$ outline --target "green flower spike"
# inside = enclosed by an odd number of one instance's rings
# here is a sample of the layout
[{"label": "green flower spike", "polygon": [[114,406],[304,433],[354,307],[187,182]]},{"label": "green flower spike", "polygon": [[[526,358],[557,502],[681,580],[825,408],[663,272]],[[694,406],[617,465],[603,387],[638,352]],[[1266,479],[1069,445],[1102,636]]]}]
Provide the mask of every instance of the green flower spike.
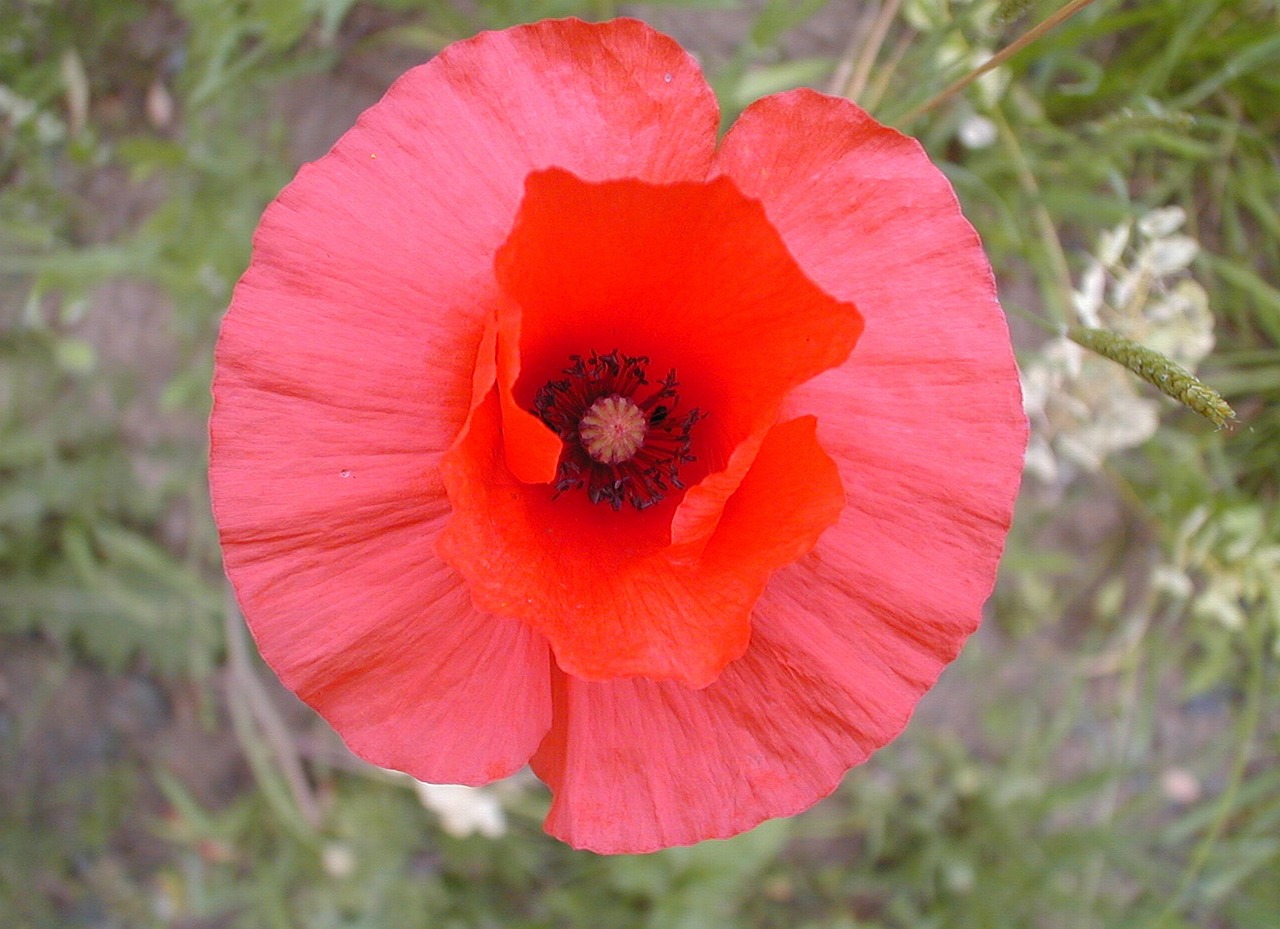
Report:
[{"label": "green flower spike", "polygon": [[1097,328],[1071,327],[1066,334],[1072,341],[1122,365],[1167,395],[1208,419],[1220,429],[1237,419],[1235,412],[1217,391],[1163,354],[1117,333]]}]

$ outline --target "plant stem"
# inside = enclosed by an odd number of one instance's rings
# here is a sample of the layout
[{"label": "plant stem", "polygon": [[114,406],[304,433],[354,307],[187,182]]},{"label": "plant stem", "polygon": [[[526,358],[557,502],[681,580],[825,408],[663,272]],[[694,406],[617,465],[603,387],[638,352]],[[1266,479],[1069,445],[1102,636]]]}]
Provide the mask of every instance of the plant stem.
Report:
[{"label": "plant stem", "polygon": [[897,122],[904,126],[934,108],[971,84],[983,75],[997,67],[1050,30],[1082,10],[1094,0],[1071,0],[1044,20],[1033,27],[982,64],[943,89],[926,101],[913,109]]},{"label": "plant stem", "polygon": [[[270,800],[270,773],[265,767],[266,761],[247,742],[255,739],[251,726],[255,723],[260,727],[275,758],[294,805],[293,809],[284,810],[286,823],[297,813],[311,834],[318,832],[323,820],[323,813],[308,783],[296,748],[283,721],[254,673],[249,652],[245,643],[246,629],[233,594],[227,589],[224,622],[228,654],[229,687],[228,700],[239,737],[246,750],[246,756]],[[307,830],[300,835],[307,839]]]},{"label": "plant stem", "polygon": [[881,8],[858,54],[852,75],[845,86],[840,90],[843,96],[857,103],[866,87],[873,68],[890,28],[900,9],[902,0],[887,0]]},{"label": "plant stem", "polygon": [[1040,188],[1031,164],[999,105],[993,108],[992,115],[999,132],[999,136],[1009,155],[1021,186],[1029,199],[1032,217],[1050,263],[1055,285],[1051,291],[1054,299],[1047,302],[1058,328],[1065,327],[1074,316],[1072,305],[1072,282],[1070,268],[1051,216],[1043,204]]},{"label": "plant stem", "polygon": [[898,67],[904,58],[915,37],[914,33],[904,32],[883,65],[879,69],[875,79],[859,103],[868,112],[876,112]]}]

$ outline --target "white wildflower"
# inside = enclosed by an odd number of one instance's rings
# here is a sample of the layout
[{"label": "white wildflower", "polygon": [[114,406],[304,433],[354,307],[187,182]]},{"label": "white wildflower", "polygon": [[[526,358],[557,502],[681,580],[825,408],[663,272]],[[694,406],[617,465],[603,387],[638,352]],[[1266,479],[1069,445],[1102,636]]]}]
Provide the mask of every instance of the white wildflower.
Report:
[{"label": "white wildflower", "polygon": [[1248,618],[1240,605],[1240,593],[1236,585],[1227,579],[1215,578],[1213,583],[1195,600],[1193,611],[1196,616],[1216,622],[1228,630],[1238,631],[1244,628]]},{"label": "white wildflower", "polygon": [[18,126],[30,118],[37,110],[36,104],[32,101],[19,95],[6,85],[0,83],[0,115],[7,115],[13,126]]},{"label": "white wildflower", "polygon": [[997,140],[997,128],[994,122],[988,118],[979,114],[972,114],[963,120],[960,125],[957,134],[961,144],[970,149],[980,149],[990,147]]},{"label": "white wildflower", "polygon": [[343,879],[351,876],[356,871],[357,861],[355,855],[350,846],[343,842],[334,841],[326,844],[321,851],[321,861],[323,869],[328,876],[337,879]]},{"label": "white wildflower", "polygon": [[40,112],[37,116],[35,122],[35,133],[37,141],[40,145],[49,146],[56,144],[64,140],[66,135],[66,127],[62,121],[52,114],[45,112]]},{"label": "white wildflower", "polygon": [[1150,578],[1153,589],[1165,594],[1175,601],[1183,602],[1191,598],[1194,593],[1194,585],[1190,577],[1184,569],[1172,564],[1161,564],[1154,567],[1151,573]]},{"label": "white wildflower", "polygon": [[1185,270],[1191,263],[1199,252],[1199,244],[1195,239],[1184,235],[1174,235],[1168,237],[1153,239],[1148,244],[1140,258],[1148,264],[1152,273],[1158,277],[1163,277]]},{"label": "white wildflower", "polygon": [[1072,293],[1073,304],[1082,325],[1095,328],[1102,326],[1099,314],[1104,301],[1106,282],[1106,270],[1101,260],[1093,259],[1088,265],[1082,275],[1080,288]]},{"label": "white wildflower", "polygon": [[1177,206],[1170,206],[1149,211],[1138,220],[1138,231],[1147,238],[1157,239],[1169,236],[1176,232],[1185,224],[1186,218],[1185,210]]},{"label": "white wildflower", "polygon": [[1214,320],[1206,291],[1198,282],[1188,278],[1178,281],[1169,291],[1152,302],[1147,308],[1145,315],[1149,325],[1143,342],[1168,356],[1184,367],[1194,369],[1213,349],[1215,342],[1213,329]]},{"label": "white wildflower", "polygon": [[[1213,348],[1213,318],[1203,286],[1184,275],[1200,249],[1195,239],[1180,233],[1187,216],[1179,206],[1150,211],[1134,223],[1123,223],[1103,233],[1085,267],[1071,301],[1076,316],[1084,326],[1111,330],[1163,353],[1192,371]],[[1139,445],[1154,435],[1167,401],[1153,394],[1119,365],[1083,350],[1063,337],[1048,342],[1023,368],[1024,404],[1034,428],[1027,459],[1028,472],[1047,483],[1063,485],[1078,471],[1096,471],[1111,454]]]},{"label": "white wildflower", "polygon": [[498,838],[506,833],[506,822],[505,813],[497,796],[486,788],[469,787],[464,785],[432,784],[414,780],[414,786],[421,803],[439,816],[442,828],[449,834],[456,837],[466,837],[477,833],[488,838]]},{"label": "white wildflower", "polygon": [[1108,231],[1104,232],[1100,237],[1096,252],[1097,259],[1102,262],[1104,266],[1110,269],[1117,267],[1129,243],[1131,232],[1131,227],[1129,223],[1124,223]]}]

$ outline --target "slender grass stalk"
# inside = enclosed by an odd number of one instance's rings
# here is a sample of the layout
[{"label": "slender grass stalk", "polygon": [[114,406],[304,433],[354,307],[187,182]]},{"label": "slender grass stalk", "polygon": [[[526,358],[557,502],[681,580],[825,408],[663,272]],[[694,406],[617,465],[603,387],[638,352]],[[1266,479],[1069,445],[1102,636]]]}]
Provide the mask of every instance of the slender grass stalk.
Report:
[{"label": "slender grass stalk", "polygon": [[874,10],[862,10],[852,23],[847,41],[825,88],[826,93],[833,95],[842,95],[850,81],[860,56],[867,43],[866,38],[869,31],[868,22],[873,23],[880,12],[878,8]]},{"label": "slender grass stalk", "polygon": [[1063,335],[1063,328],[1058,325],[1054,325],[1035,313],[1016,305],[1002,305],[1007,316],[1015,316],[1043,330],[1052,336],[1057,337]]},{"label": "slender grass stalk", "polygon": [[875,79],[858,103],[869,112],[876,112],[887,91],[893,77],[915,38],[914,33],[906,32],[899,38],[887,60],[878,70]]},{"label": "slender grass stalk", "polygon": [[897,122],[905,126],[967,87],[983,75],[997,67],[1055,27],[1082,10],[1095,0],[1071,0],[1055,12],[1020,36],[985,62],[943,89],[923,103],[914,108]]},{"label": "slender grass stalk", "polygon": [[[1124,670],[1118,698],[1119,717],[1114,728],[1114,739],[1108,761],[1113,772],[1120,770],[1131,747],[1138,721],[1140,690],[1147,672],[1146,657],[1141,646],[1151,630],[1155,595],[1149,591],[1145,606],[1128,632],[1124,660],[1129,666]],[[1107,851],[1104,845],[1098,849],[1086,867],[1082,891],[1083,908],[1081,929],[1090,929],[1094,924],[1094,914],[1106,867]],[[1120,799],[1120,778],[1116,776],[1100,791],[1096,820],[1100,827],[1113,830]]]},{"label": "slender grass stalk", "polygon": [[882,6],[858,54],[852,74],[845,86],[840,91],[842,95],[851,100],[858,102],[865,89],[893,21],[897,16],[902,4],[902,0],[887,0]]},{"label": "slender grass stalk", "polygon": [[237,733],[265,793],[270,796],[269,783],[272,776],[265,766],[270,763],[257,752],[251,751],[253,721],[261,728],[292,800],[292,806],[284,809],[286,821],[291,821],[295,812],[312,834],[319,830],[323,817],[319,804],[307,782],[298,753],[285,723],[280,717],[253,671],[251,659],[245,642],[246,630],[234,596],[227,590],[224,623],[227,644],[230,693],[227,700],[232,710]]},{"label": "slender grass stalk", "polygon": [[1048,303],[1059,327],[1064,327],[1072,317],[1071,305],[1072,283],[1068,261],[1051,216],[1044,205],[1039,185],[1031,165],[1017,137],[1001,109],[998,105],[993,110],[992,116],[997,126],[1001,142],[1009,155],[1021,186],[1030,199],[1033,221],[1051,263],[1055,286],[1053,292],[1055,299]]}]

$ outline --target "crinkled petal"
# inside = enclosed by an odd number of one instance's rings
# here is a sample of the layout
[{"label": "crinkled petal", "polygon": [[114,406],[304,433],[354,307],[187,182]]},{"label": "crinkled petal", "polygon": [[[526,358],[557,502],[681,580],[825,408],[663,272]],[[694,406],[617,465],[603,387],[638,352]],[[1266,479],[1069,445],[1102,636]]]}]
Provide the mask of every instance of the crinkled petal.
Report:
[{"label": "crinkled petal", "polygon": [[546,830],[573,846],[603,853],[638,853],[735,835],[769,818],[799,813],[834,791],[844,773],[901,732],[906,716],[895,696],[902,690],[899,675],[920,670],[894,661],[873,647],[854,650],[808,602],[777,596],[771,588],[757,607],[751,648],[709,687],[697,692],[673,683],[642,680],[593,683],[557,676],[556,723],[533,760],[534,771],[553,788],[554,797]]},{"label": "crinkled petal", "polygon": [[[879,696],[895,673],[871,648],[851,655],[819,613],[773,594],[772,583],[756,606],[750,648],[707,688],[695,691],[679,683],[644,680],[590,682],[557,673],[556,723],[533,760],[535,770],[555,792],[547,830],[573,845],[605,853],[642,852],[735,834],[769,817],[799,812],[832,790],[843,772],[893,735],[896,716],[885,711]],[[813,479],[839,491],[834,464],[814,442],[814,419],[805,418],[778,425],[768,436],[752,469],[726,508],[722,525],[703,559],[713,563],[743,557],[740,547],[765,539],[791,548],[783,554],[795,559],[811,548],[840,510],[840,494],[825,495],[825,510],[810,512],[811,533],[799,544],[776,533],[776,522],[795,507],[813,507],[815,498],[804,485]]]},{"label": "crinkled petal", "polygon": [[857,311],[819,291],[800,271],[756,203],[745,198],[725,179],[707,184],[654,185],[632,180],[588,183],[566,171],[555,169],[531,174],[513,232],[498,253],[498,277],[507,297],[499,314],[500,377],[504,403],[504,431],[521,419],[535,419],[530,412],[536,389],[561,374],[571,355],[614,349],[650,357],[655,380],[670,367],[679,376],[682,407],[697,407],[709,414],[698,447],[706,471],[732,470],[735,475],[704,526],[692,529],[693,517],[680,517],[672,536],[710,536],[724,499],[738,484],[755,451],[736,469],[728,467],[733,453],[752,435],[757,446],[789,390],[848,357],[862,326]]},{"label": "crinkled petal", "polygon": [[836,297],[857,301],[867,321],[862,339],[849,361],[794,391],[790,408],[818,415],[820,442],[838,462],[850,503],[823,543],[841,551],[835,582],[864,581],[854,595],[866,604],[909,619],[897,624],[902,635],[929,641],[939,656],[951,657],[979,621],[981,605],[990,592],[1018,490],[1027,433],[1017,372],[1005,320],[996,300],[993,277],[975,231],[963,217],[949,184],[916,142],[880,125],[850,103],[803,90],[764,99],[748,109],[725,139],[718,167],[757,197],[806,272]]},{"label": "crinkled petal", "polygon": [[587,682],[556,676],[556,723],[534,759],[535,769],[556,791],[547,829],[574,845],[610,852],[636,852],[734,834],[763,820],[803,810],[835,788],[844,772],[900,732],[915,705],[978,623],[1010,521],[1026,436],[1012,351],[987,262],[949,187],[915,142],[877,124],[849,103],[801,91],[762,100],[747,110],[723,142],[717,165],[750,196],[758,197],[804,271],[835,297],[858,304],[867,324],[851,359],[794,391],[786,408],[817,415],[819,441],[836,463],[849,501],[810,553],[776,572],[755,606],[751,647],[700,692],[652,681]]},{"label": "crinkled petal", "polygon": [[599,26],[564,20],[490,33],[452,47],[400,79],[321,160],[306,166],[267,211],[256,236],[253,261],[234,294],[218,343],[211,428],[211,488],[229,575],[264,657],[290,686],[326,716],[358,752],[427,780],[483,781],[507,772],[525,759],[549,724],[546,644],[517,623],[483,616],[472,607],[461,579],[436,557],[434,544],[448,511],[438,459],[453,442],[474,401],[473,361],[499,293],[493,275],[493,254],[508,233],[530,171],[557,164],[590,178],[629,176],[660,182],[702,179],[712,156],[718,109],[696,63],[671,40],[632,20]]}]

